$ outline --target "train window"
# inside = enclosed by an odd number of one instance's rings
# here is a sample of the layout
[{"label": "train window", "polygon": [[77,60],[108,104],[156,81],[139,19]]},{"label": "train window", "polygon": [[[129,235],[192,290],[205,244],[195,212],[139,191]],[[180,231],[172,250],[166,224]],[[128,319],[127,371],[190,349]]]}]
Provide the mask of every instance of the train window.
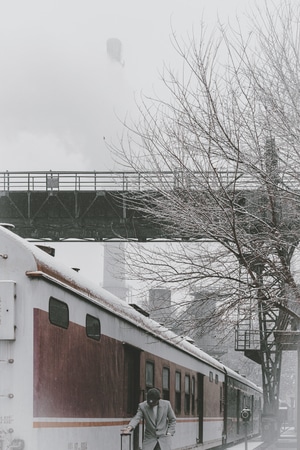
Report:
[{"label": "train window", "polygon": [[170,372],[169,368],[165,368],[164,366],[162,374],[162,381],[163,395],[163,399],[168,400],[170,400]]},{"label": "train window", "polygon": [[49,303],[49,320],[51,324],[58,326],[62,328],[67,329],[69,325],[69,309],[67,304],[55,298],[51,297],[50,296]]},{"label": "train window", "polygon": [[219,380],[218,375],[217,373],[215,376],[215,384],[218,384]]},{"label": "train window", "polygon": [[181,374],[180,372],[176,372],[175,375],[175,412],[176,414],[180,414],[181,412]]},{"label": "train window", "polygon": [[192,415],[195,415],[195,377],[192,377],[191,384],[191,403]]},{"label": "train window", "polygon": [[212,382],[213,382],[213,373],[211,370],[209,373],[209,381]]},{"label": "train window", "polygon": [[246,395],[244,395],[243,398],[243,408],[251,408],[251,397],[250,397]]},{"label": "train window", "polygon": [[153,387],[154,387],[154,363],[149,361],[146,361],[146,388],[149,389]]},{"label": "train window", "polygon": [[189,414],[190,412],[190,375],[185,375],[185,393],[184,410],[185,414]]},{"label": "train window", "polygon": [[99,319],[88,314],[86,316],[86,332],[87,336],[95,340],[100,341],[101,333],[101,328],[100,321]]}]

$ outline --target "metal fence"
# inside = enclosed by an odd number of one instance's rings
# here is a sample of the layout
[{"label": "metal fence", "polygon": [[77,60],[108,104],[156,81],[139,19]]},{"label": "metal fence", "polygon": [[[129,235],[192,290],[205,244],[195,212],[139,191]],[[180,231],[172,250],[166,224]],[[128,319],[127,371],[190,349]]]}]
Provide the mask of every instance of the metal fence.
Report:
[{"label": "metal fence", "polygon": [[139,181],[138,176],[134,173],[116,172],[112,173],[108,172],[51,172],[53,171],[45,172],[33,171],[35,172],[4,172],[0,173],[0,191],[46,191],[61,190],[76,191],[87,190],[91,191],[112,190],[128,190],[129,186],[133,189],[139,189]]},{"label": "metal fence", "polygon": [[256,189],[258,185],[256,181],[248,175],[227,171],[215,173],[186,172],[182,171],[148,172],[82,172],[55,171],[43,172],[39,171],[27,172],[10,172],[0,172],[0,191],[56,191],[54,190],[72,191],[144,191],[156,189],[167,189],[177,188],[198,189],[209,185],[211,187],[230,186],[237,183],[239,189]]}]

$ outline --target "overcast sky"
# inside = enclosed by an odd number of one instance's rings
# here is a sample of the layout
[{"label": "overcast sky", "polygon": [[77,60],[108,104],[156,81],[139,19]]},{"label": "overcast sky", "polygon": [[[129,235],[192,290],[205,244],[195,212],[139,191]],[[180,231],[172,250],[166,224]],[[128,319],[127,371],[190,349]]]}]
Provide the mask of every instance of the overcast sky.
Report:
[{"label": "overcast sky", "polygon": [[[178,36],[184,36],[193,29],[198,29],[202,14],[209,25],[216,24],[218,14],[222,21],[232,20],[237,13],[242,14],[251,0],[22,0],[1,0],[0,5],[0,146],[2,171],[65,170],[108,170],[116,168],[104,142],[118,142],[122,132],[122,122],[126,114],[135,117],[134,98],[139,96],[140,92],[151,93],[158,81],[163,62],[173,65],[175,56],[170,43],[171,26]],[[122,44],[121,62],[113,60],[107,53],[107,39],[118,38]]]}]

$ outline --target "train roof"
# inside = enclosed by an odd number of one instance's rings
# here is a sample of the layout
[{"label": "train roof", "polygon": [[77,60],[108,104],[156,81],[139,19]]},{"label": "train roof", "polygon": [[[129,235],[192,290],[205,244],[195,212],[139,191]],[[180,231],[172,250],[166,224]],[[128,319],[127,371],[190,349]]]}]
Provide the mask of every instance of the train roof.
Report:
[{"label": "train roof", "polygon": [[[22,258],[23,264],[29,265],[25,267],[27,277],[38,278],[42,278],[58,285],[73,292],[74,294],[79,295],[88,301],[98,305],[102,308],[111,313],[150,333],[158,339],[166,342],[170,345],[174,346],[194,357],[223,372],[256,389],[261,390],[256,385],[223,364],[186,340],[185,337],[177,335],[162,325],[137,311],[125,302],[107,291],[80,274],[73,269],[68,267],[43,250],[33,243],[26,240],[20,237],[5,227],[0,225],[0,241],[2,247],[2,242],[6,241],[5,249],[6,253],[11,245],[23,249],[24,254]],[[4,249],[0,247],[0,255]]]}]

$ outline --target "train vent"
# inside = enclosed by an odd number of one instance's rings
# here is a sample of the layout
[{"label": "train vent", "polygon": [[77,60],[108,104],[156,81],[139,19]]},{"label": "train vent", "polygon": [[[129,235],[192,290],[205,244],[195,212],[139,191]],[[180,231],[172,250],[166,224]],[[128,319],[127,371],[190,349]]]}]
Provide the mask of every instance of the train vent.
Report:
[{"label": "train vent", "polygon": [[15,225],[8,223],[0,223],[0,227],[1,226],[11,231],[15,229]]},{"label": "train vent", "polygon": [[133,308],[141,314],[145,316],[145,317],[149,317],[150,314],[139,306],[139,305],[132,303],[130,303],[129,306],[131,306]]},{"label": "train vent", "polygon": [[192,344],[196,343],[195,342],[194,339],[189,336],[184,336],[184,340]]},{"label": "train vent", "polygon": [[54,257],[55,255],[55,248],[49,246],[41,245],[40,246],[39,244],[35,246],[37,247],[48,254]]}]

